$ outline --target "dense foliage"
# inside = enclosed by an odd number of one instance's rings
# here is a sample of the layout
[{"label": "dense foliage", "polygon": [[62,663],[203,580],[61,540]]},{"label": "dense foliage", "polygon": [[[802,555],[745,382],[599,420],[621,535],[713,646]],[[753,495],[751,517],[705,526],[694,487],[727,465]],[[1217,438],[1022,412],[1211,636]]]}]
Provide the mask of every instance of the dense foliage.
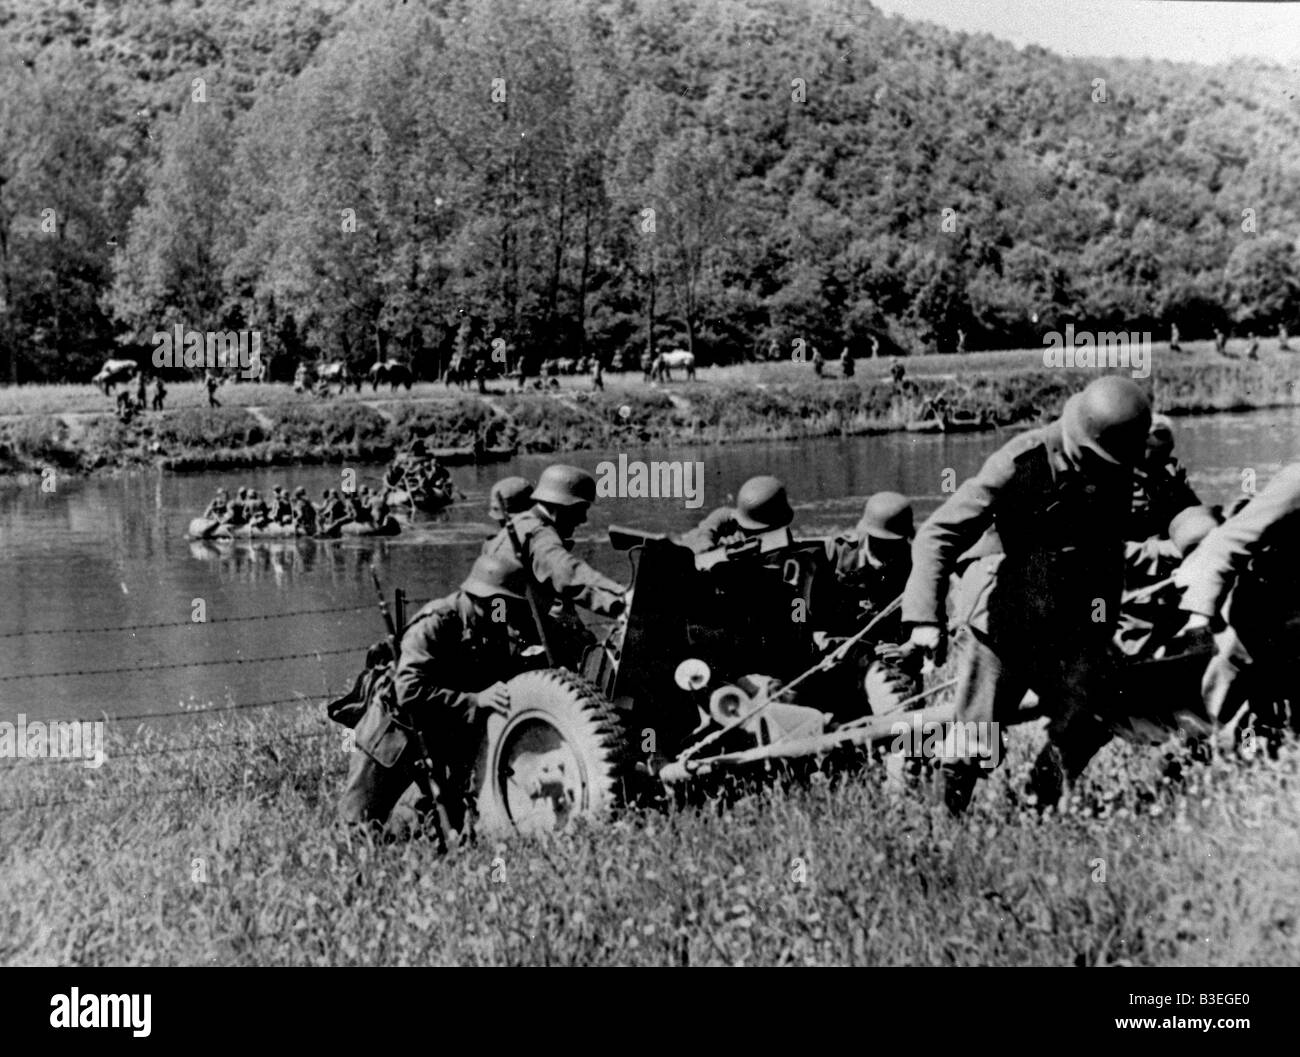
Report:
[{"label": "dense foliage", "polygon": [[828,355],[877,335],[885,348],[913,352],[952,349],[1038,344],[1043,331],[1065,325],[1206,335],[1212,327],[1267,330],[1298,315],[1300,188],[1294,75],[1278,66],[1081,61],[890,17],[849,0],[356,0],[127,0],[90,4],[61,0],[0,10],[0,374],[9,381],[85,379],[120,342],[147,354],[150,333],[180,323],[199,331],[260,327],[281,379],[299,358],[408,356],[426,378],[462,343],[507,357],[642,351],[648,341],[692,346],[704,362],[817,345]]}]

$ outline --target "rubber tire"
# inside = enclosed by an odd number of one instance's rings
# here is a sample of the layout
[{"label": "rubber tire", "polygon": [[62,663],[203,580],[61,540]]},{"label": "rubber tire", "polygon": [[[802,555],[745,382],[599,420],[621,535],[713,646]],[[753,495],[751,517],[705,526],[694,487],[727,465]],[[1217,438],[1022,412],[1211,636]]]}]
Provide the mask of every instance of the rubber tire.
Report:
[{"label": "rubber tire", "polygon": [[494,715],[489,721],[478,762],[477,826],[481,832],[506,834],[518,831],[506,802],[501,776],[503,747],[508,736],[531,720],[543,720],[557,730],[576,758],[585,778],[582,801],[568,816],[597,819],[605,815],[621,802],[632,756],[627,732],[613,708],[594,686],[564,668],[523,672],[507,682],[510,696],[510,716],[504,719]]}]

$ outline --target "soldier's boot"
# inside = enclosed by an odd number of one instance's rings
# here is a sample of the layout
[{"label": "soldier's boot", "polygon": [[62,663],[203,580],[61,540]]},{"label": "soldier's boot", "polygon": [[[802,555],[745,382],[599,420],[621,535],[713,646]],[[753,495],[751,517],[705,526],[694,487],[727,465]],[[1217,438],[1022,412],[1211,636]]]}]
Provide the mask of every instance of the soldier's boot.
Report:
[{"label": "soldier's boot", "polygon": [[955,763],[941,766],[935,789],[935,801],[945,806],[950,814],[955,817],[962,815],[967,809],[973,797],[981,772],[978,766],[967,763]]}]

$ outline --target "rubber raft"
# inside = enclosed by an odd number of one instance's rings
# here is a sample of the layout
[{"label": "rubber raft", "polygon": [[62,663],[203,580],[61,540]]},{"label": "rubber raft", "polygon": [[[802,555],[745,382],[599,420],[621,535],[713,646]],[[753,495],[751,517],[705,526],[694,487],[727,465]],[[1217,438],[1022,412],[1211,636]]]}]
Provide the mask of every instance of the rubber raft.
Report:
[{"label": "rubber raft", "polygon": [[412,494],[407,489],[397,488],[390,491],[387,498],[390,505],[400,509],[412,505],[417,509],[426,512],[435,512],[452,503],[455,498],[452,489],[424,489]]},{"label": "rubber raft", "polygon": [[334,528],[331,532],[309,535],[297,531],[293,525],[273,524],[258,528],[244,525],[233,528],[214,519],[201,517],[194,518],[189,525],[188,538],[194,540],[274,540],[297,539],[336,539],[346,537],[394,536],[400,533],[400,524],[391,515],[378,525],[354,522],[346,522]]}]

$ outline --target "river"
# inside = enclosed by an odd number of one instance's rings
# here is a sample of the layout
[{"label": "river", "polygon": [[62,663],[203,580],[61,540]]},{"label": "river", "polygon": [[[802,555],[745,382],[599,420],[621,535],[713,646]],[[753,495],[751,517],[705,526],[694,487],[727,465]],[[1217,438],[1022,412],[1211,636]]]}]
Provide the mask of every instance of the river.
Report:
[{"label": "river", "polygon": [[[189,519],[202,511],[216,488],[305,486],[312,496],[340,484],[340,467],[296,467],[279,470],[179,475],[140,473],[111,478],[62,479],[48,492],[38,480],[0,486],[0,720],[153,716],[160,723],[189,708],[321,696],[349,685],[363,658],[355,649],[384,635],[368,571],[372,561],[387,589],[401,585],[414,600],[447,593],[461,580],[492,526],[486,521],[486,498],[492,482],[510,473],[535,477],[555,456],[528,456],[490,466],[454,468],[453,477],[468,498],[392,539],[264,544],[197,545],[184,539]],[[751,474],[775,473],[789,484],[799,533],[814,535],[853,524],[868,493],[889,487],[915,495],[922,516],[939,503],[946,469],[959,481],[974,471],[1005,435],[926,436],[895,434],[871,437],[626,452],[629,459],[683,459],[703,463],[704,503],[689,510],[682,499],[602,499],[579,534],[575,552],[616,578],[627,579],[626,558],[608,547],[604,531],[613,522],[676,532],[690,526]],[[1178,452],[1205,500],[1230,501],[1242,492],[1243,470],[1253,470],[1261,486],[1281,464],[1296,458],[1300,408],[1177,420]],[[583,452],[562,458],[591,470],[611,453]],[[361,467],[360,482],[375,481],[379,467]]]}]

